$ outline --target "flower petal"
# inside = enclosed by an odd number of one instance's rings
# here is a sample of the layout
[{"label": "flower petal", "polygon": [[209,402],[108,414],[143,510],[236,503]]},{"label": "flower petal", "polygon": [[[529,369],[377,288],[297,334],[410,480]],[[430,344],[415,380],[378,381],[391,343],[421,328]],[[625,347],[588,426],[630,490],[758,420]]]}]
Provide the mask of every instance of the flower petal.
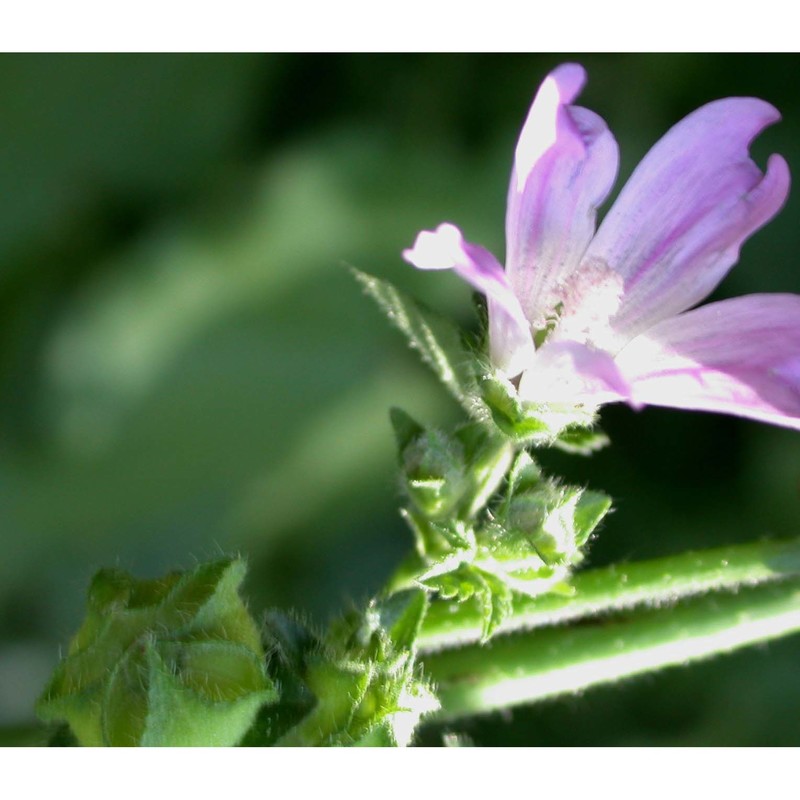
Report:
[{"label": "flower petal", "polygon": [[490,355],[492,363],[511,377],[517,376],[534,351],[530,328],[519,301],[509,283],[502,267],[491,253],[484,248],[466,241],[457,227],[449,223],[443,223],[434,231],[423,231],[419,233],[413,247],[402,252],[404,259],[419,269],[452,269],[475,288],[487,297],[489,322]]},{"label": "flower petal", "polygon": [[558,287],[576,268],[595,231],[596,210],[609,193],[617,173],[618,151],[616,142],[602,119],[589,110],[569,105],[579,93],[586,80],[585,70],[577,64],[563,64],[545,79],[537,93],[518,141],[509,190],[506,223],[507,251],[506,263],[509,279],[533,328],[541,328],[559,300]]},{"label": "flower petal", "polygon": [[787,196],[790,180],[788,168],[781,156],[770,157],[765,176],[748,155],[748,144],[767,126],[779,120],[779,114],[770,104],[754,98],[728,98],[703,106],[672,128],[648,153],[633,174],[600,227],[585,256],[584,265],[607,265],[620,274],[624,281],[623,301],[611,324],[621,344],[655,324],[695,305],[712,291],[736,261],[743,242],[777,213]]},{"label": "flower petal", "polygon": [[535,403],[563,403],[595,409],[602,404],[624,400],[633,404],[631,387],[610,354],[575,341],[548,341],[538,350],[520,379],[519,396],[525,401]]},{"label": "flower petal", "polygon": [[756,419],[800,430],[800,295],[762,294],[741,297],[710,304],[662,322],[630,342],[616,357],[617,366],[633,385],[635,400],[645,404],[718,412]]}]

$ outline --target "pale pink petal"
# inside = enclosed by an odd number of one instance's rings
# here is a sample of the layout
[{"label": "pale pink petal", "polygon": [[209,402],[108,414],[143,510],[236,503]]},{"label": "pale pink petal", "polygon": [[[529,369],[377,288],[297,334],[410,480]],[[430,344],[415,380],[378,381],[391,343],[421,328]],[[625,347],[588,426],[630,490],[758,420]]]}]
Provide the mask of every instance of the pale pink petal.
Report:
[{"label": "pale pink petal", "polygon": [[621,342],[698,303],[713,290],[735,262],[744,241],[778,212],[787,195],[790,181],[788,168],[781,156],[770,157],[765,175],[748,156],[748,145],[765,127],[779,120],[779,114],[769,103],[753,98],[728,98],[701,107],[670,130],[649,152],[633,174],[600,227],[585,256],[584,267],[603,265],[617,271],[624,281],[622,303],[611,324]]},{"label": "pale pink petal", "polygon": [[633,385],[635,399],[644,404],[717,412],[746,417],[800,430],[800,295],[764,294],[746,296],[709,304],[662,322],[630,342],[615,358],[620,370]]},{"label": "pale pink petal", "polygon": [[633,404],[631,387],[612,357],[608,353],[574,341],[548,341],[538,350],[520,381],[519,394],[524,401],[535,403],[563,403],[595,409],[602,404],[624,400]]},{"label": "pale pink petal", "polygon": [[503,268],[492,254],[482,247],[466,241],[458,228],[450,223],[443,223],[434,231],[423,231],[419,233],[413,247],[402,252],[404,259],[419,269],[451,269],[476,289],[487,297],[489,321],[490,356],[493,364],[511,377],[518,375],[533,352],[531,331],[519,301],[510,286]]},{"label": "pale pink petal", "polygon": [[537,93],[518,141],[509,190],[506,223],[507,250],[506,265],[509,279],[530,322],[536,327],[542,327],[558,302],[560,285],[576,268],[595,231],[597,208],[608,195],[617,173],[618,148],[604,121],[590,110],[569,105],[579,93],[586,80],[585,70],[577,64],[563,64],[547,77]]}]

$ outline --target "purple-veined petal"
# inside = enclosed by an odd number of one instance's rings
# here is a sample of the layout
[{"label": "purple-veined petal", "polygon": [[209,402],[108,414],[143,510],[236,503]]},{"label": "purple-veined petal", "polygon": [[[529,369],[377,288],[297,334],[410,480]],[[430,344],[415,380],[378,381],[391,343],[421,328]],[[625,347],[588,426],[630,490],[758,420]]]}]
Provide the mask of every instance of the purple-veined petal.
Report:
[{"label": "purple-veined petal", "polygon": [[451,269],[476,289],[487,297],[489,324],[490,356],[493,364],[512,378],[519,373],[532,355],[533,343],[530,328],[519,301],[508,282],[505,272],[494,256],[484,248],[466,241],[458,228],[450,223],[443,223],[434,231],[423,231],[419,233],[413,247],[402,252],[404,259],[419,269]]},{"label": "purple-veined petal", "polygon": [[800,430],[800,295],[762,294],[745,296],[709,304],[661,322],[629,343],[615,358],[620,369],[633,386],[635,399],[644,404],[725,413],[759,420]]},{"label": "purple-veined petal", "polygon": [[586,406],[592,410],[603,404],[624,400],[633,404],[631,386],[618,367],[611,355],[606,352],[575,341],[547,341],[536,353],[520,380],[519,397],[525,401],[536,403],[561,403]]},{"label": "purple-veined petal", "polygon": [[535,328],[541,328],[559,300],[559,286],[576,268],[595,231],[597,208],[607,196],[613,184],[618,169],[618,147],[604,121],[590,110],[569,105],[578,95],[586,80],[585,70],[577,64],[565,64],[552,71],[539,88],[518,141],[509,190],[506,223],[507,250],[506,263],[509,280],[529,320]]},{"label": "purple-veined petal", "polygon": [[625,283],[622,304],[610,323],[621,344],[655,324],[697,304],[714,289],[737,259],[743,242],[777,213],[787,196],[790,181],[788,167],[780,155],[770,157],[765,175],[748,156],[748,144],[766,127],[779,119],[779,114],[770,104],[754,98],[730,98],[706,104],[673,127],[648,153],[632,175],[600,227],[585,256],[584,265],[606,265],[619,273]]}]

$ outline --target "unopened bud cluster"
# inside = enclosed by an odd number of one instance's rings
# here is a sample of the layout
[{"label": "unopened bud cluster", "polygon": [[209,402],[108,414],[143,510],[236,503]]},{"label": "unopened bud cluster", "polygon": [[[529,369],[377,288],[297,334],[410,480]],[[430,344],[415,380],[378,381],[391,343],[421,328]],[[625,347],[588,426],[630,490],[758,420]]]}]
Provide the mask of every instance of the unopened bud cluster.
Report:
[{"label": "unopened bud cluster", "polygon": [[246,571],[242,560],[228,559],[201,565],[185,573],[174,573],[157,580],[137,580],[118,570],[103,570],[95,576],[89,591],[87,617],[39,701],[37,711],[44,720],[66,721],[81,746],[203,746],[236,744],[248,730],[260,706],[276,700],[277,690],[267,675],[259,633],[237,591]]},{"label": "unopened bud cluster", "polygon": [[[419,560],[412,580],[445,598],[477,601],[483,613],[485,636],[489,636],[510,610],[514,591],[533,596],[549,591],[562,590],[570,572],[583,559],[583,549],[594,529],[610,508],[610,500],[603,494],[560,484],[545,477],[523,444],[488,425],[473,422],[457,430],[453,436],[427,430],[402,412],[394,410],[392,416],[409,505],[402,511],[415,536]],[[564,442],[567,449],[589,446],[586,439]]]}]

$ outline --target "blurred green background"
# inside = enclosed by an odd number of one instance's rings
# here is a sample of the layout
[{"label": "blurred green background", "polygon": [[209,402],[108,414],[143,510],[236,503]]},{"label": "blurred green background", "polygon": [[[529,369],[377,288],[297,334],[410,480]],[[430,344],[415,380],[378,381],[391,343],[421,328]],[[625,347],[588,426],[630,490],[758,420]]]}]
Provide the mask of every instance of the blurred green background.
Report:
[{"label": "blurred green background", "polygon": [[[411,542],[396,512],[398,493],[388,407],[397,404],[428,423],[450,425],[460,412],[347,275],[346,263],[389,279],[467,325],[473,322],[468,290],[450,275],[416,273],[399,258],[420,228],[455,220],[471,238],[502,254],[506,187],[515,139],[533,94],[545,72],[566,58],[582,61],[591,76],[580,102],[603,114],[621,144],[623,178],[668,126],[707,100],[732,94],[765,97],[784,113],[784,122],[764,134],[754,149],[758,161],[780,151],[800,176],[800,61],[793,56],[643,55],[60,56],[0,56],[0,650],[0,742],[37,743],[32,704],[82,616],[85,588],[94,570],[109,564],[150,576],[231,550],[248,554],[251,566],[247,589],[252,609],[292,604],[321,622],[378,589]],[[614,446],[593,459],[546,456],[549,468],[613,494],[617,510],[592,547],[590,564],[635,559],[766,536],[796,535],[800,496],[800,440],[794,432],[711,415],[611,407],[602,416]],[[800,637],[686,670],[680,669],[569,699],[447,727],[485,745],[800,745]],[[800,200],[795,192],[781,215],[750,242],[717,297],[762,291],[799,292]],[[425,744],[440,743],[442,730],[428,729]]]}]

